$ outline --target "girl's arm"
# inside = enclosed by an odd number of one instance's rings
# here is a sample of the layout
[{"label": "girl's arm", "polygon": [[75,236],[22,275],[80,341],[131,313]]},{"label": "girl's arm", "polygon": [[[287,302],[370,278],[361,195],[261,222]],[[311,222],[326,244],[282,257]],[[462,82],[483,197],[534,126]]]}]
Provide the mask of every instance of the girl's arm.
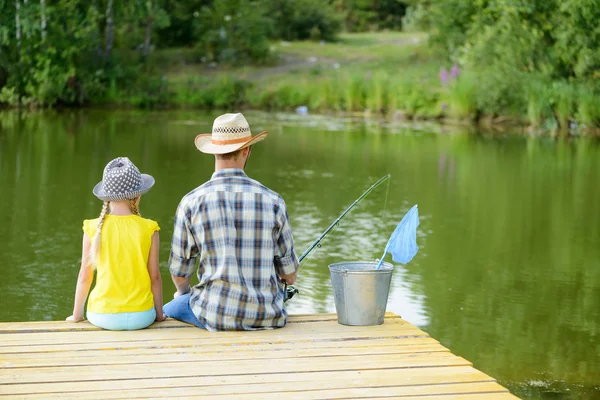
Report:
[{"label": "girl's arm", "polygon": [[74,304],[73,315],[67,318],[67,321],[79,322],[84,320],[84,307],[93,279],[94,272],[90,260],[90,252],[91,244],[90,239],[85,232],[83,236],[82,255],[82,259],[77,284]]},{"label": "girl's arm", "polygon": [[162,321],[166,318],[163,312],[162,280],[159,268],[159,232],[153,232],[151,247],[148,262],[148,270],[151,281],[151,288],[154,299],[154,305],[156,313],[156,321]]}]

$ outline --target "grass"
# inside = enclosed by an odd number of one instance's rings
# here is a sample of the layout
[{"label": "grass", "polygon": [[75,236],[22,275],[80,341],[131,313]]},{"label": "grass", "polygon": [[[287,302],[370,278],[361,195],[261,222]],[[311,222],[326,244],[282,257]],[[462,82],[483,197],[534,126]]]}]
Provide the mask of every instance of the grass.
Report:
[{"label": "grass", "polygon": [[123,93],[111,85],[108,98],[113,101],[138,106],[164,106],[214,108],[244,108],[290,110],[305,105],[310,113],[339,112],[368,112],[374,116],[402,116],[406,118],[432,119],[445,118],[473,121],[483,117],[501,120],[526,121],[534,128],[540,130],[569,130],[574,125],[589,129],[600,129],[600,95],[587,85],[579,87],[570,82],[545,80],[533,75],[513,77],[512,86],[500,86],[506,80],[504,74],[490,75],[489,71],[461,71],[459,75],[443,85],[440,80],[440,68],[450,68],[447,62],[428,45],[426,35],[417,33],[380,32],[374,33],[342,34],[338,43],[322,43],[309,41],[295,42],[276,42],[272,44],[273,62],[268,65],[239,67],[201,63],[194,49],[169,49],[154,52],[148,64],[148,78],[134,88],[135,92]]},{"label": "grass", "polygon": [[577,93],[577,115],[576,119],[586,126],[589,127],[600,127],[600,94],[587,87],[580,87]]},{"label": "grass", "polygon": [[173,92],[178,93],[178,98],[186,98],[181,93],[187,91],[191,77],[203,77],[214,82],[215,77],[227,75],[235,79],[251,82],[253,90],[267,93],[248,93],[247,106],[264,108],[293,108],[304,104],[315,110],[364,111],[365,107],[381,113],[388,104],[385,85],[396,79],[411,79],[419,81],[435,76],[439,67],[437,58],[426,45],[426,36],[422,34],[388,33],[342,34],[338,43],[302,42],[276,42],[272,47],[278,61],[275,65],[234,67],[228,66],[208,66],[191,62],[193,50],[165,50],[153,55],[154,73],[166,77]]}]

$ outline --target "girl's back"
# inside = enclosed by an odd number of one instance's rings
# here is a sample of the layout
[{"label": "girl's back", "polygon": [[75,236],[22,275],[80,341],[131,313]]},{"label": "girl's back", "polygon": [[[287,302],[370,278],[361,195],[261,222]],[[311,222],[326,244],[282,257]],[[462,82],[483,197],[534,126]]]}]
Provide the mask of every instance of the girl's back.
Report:
[{"label": "girl's back", "polygon": [[[150,309],[154,305],[147,265],[154,232],[159,230],[157,222],[134,214],[123,216],[107,214],[104,218],[96,267],[97,271],[96,284],[90,295],[88,302],[88,311],[98,313],[140,312]],[[83,229],[93,242],[98,224],[99,218],[91,220],[84,220]]]}]

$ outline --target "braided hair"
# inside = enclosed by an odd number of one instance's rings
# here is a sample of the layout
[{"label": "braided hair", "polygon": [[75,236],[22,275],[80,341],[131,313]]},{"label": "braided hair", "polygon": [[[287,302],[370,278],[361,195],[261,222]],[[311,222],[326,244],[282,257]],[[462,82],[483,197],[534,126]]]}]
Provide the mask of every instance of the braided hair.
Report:
[{"label": "braided hair", "polygon": [[91,246],[91,259],[93,268],[95,269],[97,264],[100,250],[101,237],[101,233],[102,227],[104,223],[106,215],[109,213],[109,202],[105,201],[102,208],[99,218],[96,233]]},{"label": "braided hair", "polygon": [[128,200],[130,201],[130,209],[133,214],[140,216],[139,208],[138,207],[138,203],[136,198]]}]

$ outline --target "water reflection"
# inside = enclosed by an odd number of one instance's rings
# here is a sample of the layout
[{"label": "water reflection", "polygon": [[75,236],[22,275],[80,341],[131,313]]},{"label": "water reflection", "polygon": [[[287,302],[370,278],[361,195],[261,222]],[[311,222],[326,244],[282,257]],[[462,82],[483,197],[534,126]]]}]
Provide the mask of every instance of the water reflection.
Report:
[{"label": "water reflection", "polygon": [[[393,175],[386,204],[384,184],[364,200],[305,262],[297,285],[301,293],[290,302],[291,313],[335,312],[327,265],[341,261],[376,260],[401,217],[413,205],[418,203],[422,221],[418,231],[419,253],[407,266],[395,266],[388,308],[428,331],[431,335],[524,397],[552,397],[556,395],[589,398],[598,395],[600,327],[600,207],[600,145],[584,138],[574,141],[520,137],[483,137],[460,134],[435,135],[401,126],[356,124],[349,118],[307,118],[283,114],[247,113],[254,131],[269,130],[269,139],[254,147],[247,173],[281,194],[288,204],[298,253],[302,253],[364,190],[386,173]],[[110,112],[92,111],[65,113],[45,112],[22,114],[0,113],[0,289],[6,305],[0,309],[0,321],[61,319],[70,314],[81,248],[81,221],[99,214],[101,205],[90,192],[100,178],[106,161],[124,154],[157,179],[155,189],[142,198],[141,212],[161,224],[161,269],[164,275],[166,300],[173,295],[166,264],[175,208],[182,196],[211,177],[215,161],[195,151],[192,141],[196,134],[210,131],[214,115],[199,115],[195,112]]]}]

